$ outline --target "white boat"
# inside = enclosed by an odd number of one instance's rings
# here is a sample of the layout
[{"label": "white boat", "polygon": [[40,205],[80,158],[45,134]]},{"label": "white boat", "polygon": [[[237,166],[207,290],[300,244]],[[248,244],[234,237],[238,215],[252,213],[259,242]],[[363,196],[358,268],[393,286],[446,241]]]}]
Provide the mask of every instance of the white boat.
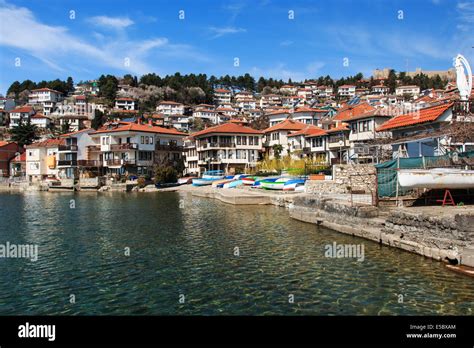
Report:
[{"label": "white boat", "polygon": [[420,188],[443,189],[455,189],[474,188],[474,170],[468,170],[445,168],[436,168],[434,169],[399,169],[398,174],[398,181],[401,187],[406,188]]},{"label": "white boat", "polygon": [[202,175],[202,179],[215,179],[215,180],[224,178],[224,172],[221,170],[209,170],[211,171],[207,171]]}]

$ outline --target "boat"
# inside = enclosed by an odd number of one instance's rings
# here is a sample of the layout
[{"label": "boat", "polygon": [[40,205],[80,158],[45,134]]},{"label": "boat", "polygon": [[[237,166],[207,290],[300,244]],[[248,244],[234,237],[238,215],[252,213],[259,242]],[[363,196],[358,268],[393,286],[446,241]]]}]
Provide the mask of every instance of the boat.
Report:
[{"label": "boat", "polygon": [[178,182],[174,183],[156,183],[155,186],[157,188],[166,188],[179,186],[182,185]]},{"label": "boat", "polygon": [[192,183],[193,177],[182,177],[178,179],[178,184],[183,185],[187,184],[191,184]]},{"label": "boat", "polygon": [[254,185],[256,180],[260,179],[258,178],[260,177],[252,176],[246,176],[242,178],[242,180],[244,185]]},{"label": "boat", "polygon": [[398,169],[398,181],[401,187],[406,188],[418,188],[441,189],[457,189],[474,188],[474,170],[468,170],[449,168],[436,168],[432,169]]},{"label": "boat", "polygon": [[192,185],[195,186],[203,186],[210,185],[215,181],[218,179],[210,179],[200,178],[196,178],[192,180]]},{"label": "boat", "polygon": [[225,179],[216,180],[213,182],[212,183],[212,187],[218,188],[222,188],[224,184],[232,181],[232,179],[224,178]]},{"label": "boat", "polygon": [[304,189],[298,189],[298,191],[300,191],[304,190],[305,179],[294,179],[286,182],[283,187],[283,191],[296,191],[296,189],[301,187]]},{"label": "boat", "polygon": [[242,180],[233,180],[226,183],[224,183],[222,187],[225,188],[233,188],[238,186],[243,185],[243,184]]},{"label": "boat", "polygon": [[285,183],[291,180],[293,180],[294,179],[290,177],[286,178],[283,178],[279,177],[281,178],[262,180],[260,183],[262,187],[263,188],[269,190],[283,190]]},{"label": "boat", "polygon": [[192,184],[195,186],[203,186],[210,185],[214,182],[218,180],[221,180],[225,178],[224,173],[222,170],[211,170],[213,171],[208,171],[204,172],[201,178],[196,178],[192,179]]},{"label": "boat", "polygon": [[221,170],[211,170],[203,173],[202,178],[203,179],[223,179],[224,177],[224,172]]}]

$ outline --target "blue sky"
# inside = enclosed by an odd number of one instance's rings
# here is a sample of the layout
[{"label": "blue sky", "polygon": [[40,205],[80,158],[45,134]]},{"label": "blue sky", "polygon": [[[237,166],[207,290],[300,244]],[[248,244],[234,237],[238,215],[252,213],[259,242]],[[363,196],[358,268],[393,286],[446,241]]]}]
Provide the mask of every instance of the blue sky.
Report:
[{"label": "blue sky", "polygon": [[[334,77],[351,75],[361,72],[368,77],[375,68],[392,67],[398,71],[420,67],[427,70],[446,69],[452,67],[452,58],[458,53],[463,53],[474,66],[474,0],[408,0],[404,1],[376,0],[315,0],[311,1],[259,0],[158,0],[154,1],[134,0],[68,0],[0,0],[0,93],[4,93],[12,81],[30,78],[35,81],[71,77],[76,81],[95,78],[104,73],[141,75],[148,72],[155,72],[161,75],[177,72],[238,75],[248,72],[257,78],[261,76],[298,80],[329,74]],[[239,58],[240,66],[234,66],[234,58]],[[16,58],[20,58],[21,66],[15,66]],[[344,58],[348,58],[349,66],[343,66]],[[289,19],[289,11],[293,11],[295,18]],[[184,11],[184,19],[179,18],[180,10]]]}]

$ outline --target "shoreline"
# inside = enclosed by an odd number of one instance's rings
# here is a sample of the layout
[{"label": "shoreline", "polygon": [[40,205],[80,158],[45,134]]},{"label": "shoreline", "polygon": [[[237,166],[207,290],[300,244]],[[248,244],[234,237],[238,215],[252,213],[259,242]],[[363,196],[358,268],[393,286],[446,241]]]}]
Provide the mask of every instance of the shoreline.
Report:
[{"label": "shoreline", "polygon": [[[227,204],[240,205],[274,205],[286,208],[290,218],[309,223],[323,226],[337,232],[359,237],[384,245],[393,247],[439,261],[458,264],[450,265],[449,269],[472,277],[474,264],[474,207],[443,207],[439,206],[423,207],[401,207],[381,208],[359,203],[351,203],[333,195],[314,194],[253,189],[246,187],[227,189],[219,189],[208,186],[183,185],[174,187],[157,189],[152,184],[143,188],[130,190],[134,193],[148,193],[171,192],[186,193],[198,197],[216,199]],[[0,192],[27,192],[32,190],[10,189],[2,188]],[[109,189],[102,192],[130,192],[130,191]],[[100,194],[102,190],[84,190],[83,192],[94,192]],[[66,190],[70,192],[80,193],[81,191]],[[43,191],[37,188],[33,191]]]}]

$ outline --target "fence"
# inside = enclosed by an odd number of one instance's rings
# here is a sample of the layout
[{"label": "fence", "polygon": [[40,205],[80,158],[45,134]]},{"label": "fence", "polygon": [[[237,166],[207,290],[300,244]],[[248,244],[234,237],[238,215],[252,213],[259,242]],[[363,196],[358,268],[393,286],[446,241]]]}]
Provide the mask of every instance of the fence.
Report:
[{"label": "fence", "polygon": [[470,151],[463,153],[450,153],[440,156],[429,156],[413,158],[400,158],[382,163],[375,166],[377,170],[377,193],[379,198],[388,198],[405,196],[418,197],[418,190],[406,189],[400,186],[398,182],[398,169],[420,169],[443,168],[468,168],[472,167],[472,161],[474,158],[474,151]]}]

